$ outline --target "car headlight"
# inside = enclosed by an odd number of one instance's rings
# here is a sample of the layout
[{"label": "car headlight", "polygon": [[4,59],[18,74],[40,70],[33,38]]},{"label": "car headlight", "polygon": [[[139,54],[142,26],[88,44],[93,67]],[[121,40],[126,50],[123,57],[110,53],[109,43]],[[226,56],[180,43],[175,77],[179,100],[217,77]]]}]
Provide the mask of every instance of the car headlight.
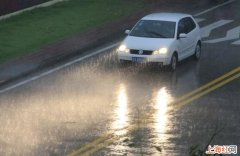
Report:
[{"label": "car headlight", "polygon": [[168,50],[167,48],[160,48],[160,49],[153,52],[154,55],[161,54],[165,54],[169,51]]},{"label": "car headlight", "polygon": [[130,50],[124,45],[120,45],[118,49],[118,51],[123,52],[129,53]]}]

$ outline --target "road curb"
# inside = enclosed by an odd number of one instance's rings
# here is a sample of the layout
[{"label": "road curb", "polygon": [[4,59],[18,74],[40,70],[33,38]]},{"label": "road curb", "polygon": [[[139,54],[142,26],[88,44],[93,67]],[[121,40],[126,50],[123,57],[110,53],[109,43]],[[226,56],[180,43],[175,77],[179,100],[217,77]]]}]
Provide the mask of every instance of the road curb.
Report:
[{"label": "road curb", "polygon": [[53,0],[51,1],[50,1],[40,4],[30,7],[20,10],[7,14],[0,16],[0,20],[2,20],[18,15],[24,12],[33,10],[37,8],[41,8],[50,6],[60,2],[68,1],[66,0]]}]

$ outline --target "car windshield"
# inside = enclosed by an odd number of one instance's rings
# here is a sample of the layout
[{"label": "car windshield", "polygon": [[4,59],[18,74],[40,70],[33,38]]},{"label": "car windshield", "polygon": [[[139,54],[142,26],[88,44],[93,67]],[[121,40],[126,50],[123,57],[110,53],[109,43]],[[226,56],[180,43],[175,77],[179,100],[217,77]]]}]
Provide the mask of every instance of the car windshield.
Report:
[{"label": "car windshield", "polygon": [[140,37],[157,38],[174,38],[175,32],[175,30],[176,22],[165,21],[149,20],[142,20],[140,21],[139,21],[130,33],[129,35],[132,36]]}]

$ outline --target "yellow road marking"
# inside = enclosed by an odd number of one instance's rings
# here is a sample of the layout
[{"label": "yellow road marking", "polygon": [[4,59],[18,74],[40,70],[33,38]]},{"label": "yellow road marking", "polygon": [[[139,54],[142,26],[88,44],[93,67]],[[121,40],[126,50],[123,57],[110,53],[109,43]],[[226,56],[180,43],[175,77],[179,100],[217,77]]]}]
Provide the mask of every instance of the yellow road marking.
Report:
[{"label": "yellow road marking", "polygon": [[[179,101],[183,101],[176,105],[175,107],[175,111],[182,108],[182,107],[203,96],[210,92],[214,91],[215,90],[220,87],[221,87],[230,82],[240,77],[240,71],[240,67],[237,68],[218,78],[196,89],[182,96],[173,102],[173,103],[177,103]],[[96,152],[112,143],[115,140],[111,137],[113,137],[113,133],[111,133],[96,140],[91,143],[90,143],[76,151],[67,156],[74,156],[78,155],[83,152],[86,151],[83,155],[86,156],[88,156]],[[135,127],[126,134],[128,134],[130,133],[138,127]],[[97,146],[98,147],[91,149],[93,150],[85,151],[95,146]],[[190,97],[189,99],[185,100],[183,100],[187,98]],[[202,90],[207,89],[204,91]],[[232,75],[235,74],[237,75]],[[109,139],[111,140],[106,140]]]},{"label": "yellow road marking", "polygon": [[201,91],[219,82],[223,80],[229,76],[234,74],[238,72],[240,72],[240,67],[237,68],[218,78],[198,88],[178,98],[176,98],[178,99],[173,102],[176,103],[179,101],[181,101]]},{"label": "yellow road marking", "polygon": [[238,74],[233,76],[221,82],[206,90],[202,92],[201,92],[198,94],[182,102],[176,106],[175,105],[176,109],[177,110],[188,104],[193,101],[207,94],[208,93],[213,91],[217,89],[218,88],[219,88],[232,81],[238,78],[239,76],[240,78],[240,73]]},{"label": "yellow road marking", "polygon": [[[95,149],[95,148],[91,150],[91,148],[92,148],[99,145],[100,144],[101,144],[108,139],[113,139],[114,135],[114,133],[110,133],[106,135],[99,138],[77,150],[67,155],[70,156],[77,156],[81,154],[82,155],[83,155],[82,153],[88,154],[88,151],[86,150],[89,150],[89,152]],[[125,135],[130,133],[139,128],[139,127],[143,127],[142,125],[146,123],[145,119],[144,121],[143,121],[139,119],[137,121],[136,119],[137,124],[142,124],[140,125],[135,126],[128,131],[129,132],[125,134]],[[148,114],[147,114],[142,117],[144,120]],[[118,136],[115,137],[118,138],[122,136],[120,135]],[[151,115],[152,110],[150,110],[149,112]]]},{"label": "yellow road marking", "polygon": [[109,133],[111,134],[108,134],[104,136],[97,139],[81,148],[68,155],[69,156],[75,156],[89,149],[102,142],[112,137],[113,137],[113,133]]},{"label": "yellow road marking", "polygon": [[105,147],[112,143],[113,143],[113,139],[109,140],[107,140],[107,141],[102,143],[98,145],[97,146],[97,147],[90,151],[82,155],[83,156],[89,156],[95,153]]},{"label": "yellow road marking", "polygon": [[[89,156],[104,148],[109,145],[113,143],[116,139],[121,137],[121,135],[116,137],[114,138],[115,137],[111,138],[108,138],[110,139],[105,141],[107,142],[103,142],[94,146],[96,147],[91,150],[83,154],[80,155],[83,156]],[[146,127],[146,123],[144,123],[146,122],[142,123],[139,125],[137,125],[130,129],[125,135],[132,133],[134,131],[139,129],[140,128],[144,128]],[[80,154],[79,152],[78,154]]]}]

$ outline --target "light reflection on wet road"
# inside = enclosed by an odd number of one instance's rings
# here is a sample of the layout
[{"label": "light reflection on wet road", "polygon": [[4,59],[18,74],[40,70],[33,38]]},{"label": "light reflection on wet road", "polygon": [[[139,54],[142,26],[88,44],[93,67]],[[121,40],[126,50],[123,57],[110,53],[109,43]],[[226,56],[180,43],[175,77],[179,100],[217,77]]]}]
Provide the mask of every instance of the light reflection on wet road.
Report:
[{"label": "light reflection on wet road", "polygon": [[115,121],[113,123],[112,128],[115,132],[115,134],[120,136],[126,134],[126,128],[129,127],[129,117],[128,100],[126,89],[126,86],[124,84],[120,84],[119,87],[119,89],[117,95],[117,107],[115,111],[116,117]]},{"label": "light reflection on wet road", "polygon": [[[166,114],[168,101],[172,100],[165,81],[173,75],[168,72],[162,71],[155,66],[151,67],[133,65],[123,68],[119,68],[115,61],[116,58],[114,53],[105,54],[96,60],[91,58],[86,64],[80,64],[31,83],[25,86],[1,95],[0,101],[1,105],[1,125],[5,125],[0,129],[1,133],[0,141],[2,145],[0,151],[2,155],[37,155],[41,152],[47,152],[43,155],[58,153],[65,155],[74,145],[78,146],[83,145],[94,138],[102,136],[109,131],[114,132],[114,135],[121,136],[130,132],[132,127],[139,119],[143,119],[149,111],[156,110],[153,118],[156,125],[155,133],[163,134],[167,123],[167,116]],[[113,64],[109,69],[105,67]],[[160,83],[155,84],[156,80]]]},{"label": "light reflection on wet road", "polygon": [[155,105],[156,112],[154,117],[155,121],[155,132],[158,136],[157,139],[162,141],[160,142],[165,142],[167,139],[164,135],[166,131],[167,124],[169,123],[168,115],[167,113],[169,105],[172,101],[172,99],[170,93],[166,90],[165,86],[164,88],[162,88],[157,92],[155,104],[156,106]]}]

